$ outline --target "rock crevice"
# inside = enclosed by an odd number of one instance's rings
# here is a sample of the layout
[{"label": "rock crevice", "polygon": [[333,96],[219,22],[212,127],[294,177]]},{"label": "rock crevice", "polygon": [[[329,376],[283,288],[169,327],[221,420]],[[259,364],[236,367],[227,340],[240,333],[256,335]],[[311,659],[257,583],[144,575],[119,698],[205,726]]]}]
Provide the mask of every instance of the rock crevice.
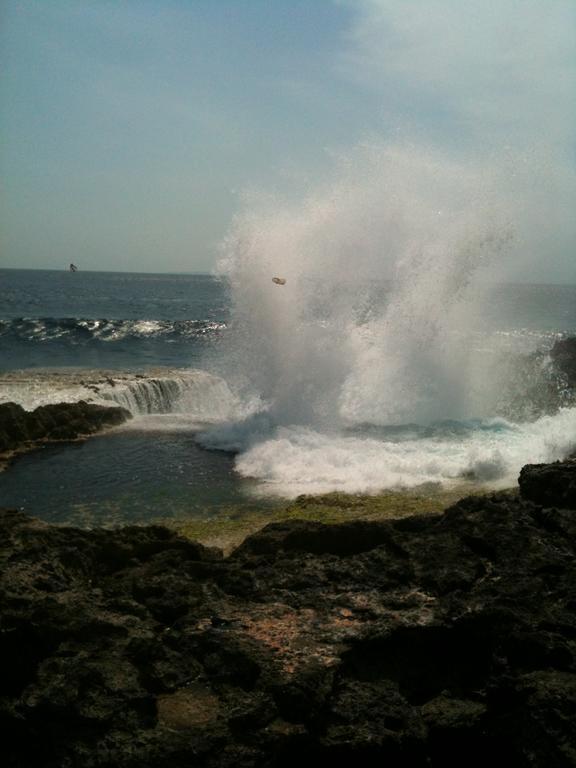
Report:
[{"label": "rock crevice", "polygon": [[247,540],[230,556],[183,539],[161,527],[133,527],[110,531],[51,527],[14,510],[0,512],[0,724],[3,765],[31,768],[93,766],[153,768],[309,765],[355,759],[359,765],[482,766],[496,754],[511,766],[559,768],[576,764],[576,506],[572,493],[575,462],[523,468],[519,495],[502,493],[464,499],[441,515],[383,522],[355,522],[330,525],[297,521],[270,525]]}]

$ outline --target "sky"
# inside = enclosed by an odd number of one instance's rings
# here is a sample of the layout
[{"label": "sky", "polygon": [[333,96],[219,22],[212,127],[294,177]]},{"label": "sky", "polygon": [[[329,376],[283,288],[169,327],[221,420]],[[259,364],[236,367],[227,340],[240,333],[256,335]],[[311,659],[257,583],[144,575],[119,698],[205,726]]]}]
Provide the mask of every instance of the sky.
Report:
[{"label": "sky", "polygon": [[365,142],[420,142],[453,156],[489,162],[513,155],[520,170],[514,197],[524,211],[518,222],[525,248],[505,277],[525,281],[576,282],[576,182],[576,4],[569,0],[188,0],[2,0],[0,14],[0,267],[61,269],[73,261],[86,270],[173,272],[210,271],[247,189],[280,189],[303,195],[333,169],[335,161]]}]

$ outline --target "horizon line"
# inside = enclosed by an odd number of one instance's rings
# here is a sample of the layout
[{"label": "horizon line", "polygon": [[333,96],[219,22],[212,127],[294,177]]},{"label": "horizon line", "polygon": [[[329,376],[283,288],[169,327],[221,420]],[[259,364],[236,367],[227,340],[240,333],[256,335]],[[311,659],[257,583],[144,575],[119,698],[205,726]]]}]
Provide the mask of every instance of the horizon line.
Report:
[{"label": "horizon line", "polygon": [[[198,271],[166,271],[162,272],[150,271],[105,270],[90,270],[79,269],[74,274],[82,273],[87,274],[113,274],[136,275],[151,275],[196,276],[224,277],[226,276],[217,275],[212,271],[196,270]],[[572,282],[560,281],[544,282],[501,280],[492,281],[483,279],[482,284],[506,285],[547,286],[568,286],[572,287],[576,286],[576,280]],[[0,266],[0,271],[54,272],[60,272],[69,273],[69,268],[47,268],[25,267],[8,267]],[[380,278],[384,281],[392,281],[393,278]]]}]

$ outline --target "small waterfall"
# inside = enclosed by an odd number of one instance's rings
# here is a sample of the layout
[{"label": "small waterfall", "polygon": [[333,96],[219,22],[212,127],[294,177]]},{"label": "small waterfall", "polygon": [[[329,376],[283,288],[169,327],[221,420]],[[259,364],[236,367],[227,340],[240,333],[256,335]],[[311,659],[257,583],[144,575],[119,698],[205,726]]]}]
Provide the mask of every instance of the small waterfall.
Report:
[{"label": "small waterfall", "polygon": [[184,381],[180,379],[143,379],[127,382],[117,385],[112,389],[100,392],[100,396],[104,399],[114,401],[134,414],[159,414],[171,412],[175,404],[179,399],[185,388]]},{"label": "small waterfall", "polygon": [[229,418],[235,410],[236,401],[226,383],[222,380],[204,371],[191,371],[178,375],[162,377],[141,377],[119,381],[111,380],[106,388],[102,387],[98,391],[99,398],[117,403],[135,415],[182,413],[208,421]]},{"label": "small waterfall", "polygon": [[92,371],[24,371],[0,376],[0,402],[17,402],[29,411],[44,404],[82,401],[123,406],[135,416],[179,414],[201,422],[213,422],[230,419],[239,413],[239,403],[224,380],[203,370],[153,369],[148,375],[100,370]]}]

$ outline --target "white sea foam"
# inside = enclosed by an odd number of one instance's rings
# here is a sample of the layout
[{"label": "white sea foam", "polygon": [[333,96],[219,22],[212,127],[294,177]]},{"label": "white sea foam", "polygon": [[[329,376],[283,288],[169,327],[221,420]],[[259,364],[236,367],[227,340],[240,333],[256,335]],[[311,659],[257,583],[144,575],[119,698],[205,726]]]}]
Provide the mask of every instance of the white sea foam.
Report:
[{"label": "white sea foam", "polygon": [[213,336],[225,328],[225,323],[206,320],[130,320],[63,318],[14,318],[12,319],[0,319],[0,336],[4,336],[9,341],[19,343],[62,340],[75,344],[94,342],[111,343],[129,340],[149,340],[156,339],[168,342],[183,338],[197,338],[203,336]]},{"label": "white sea foam", "polygon": [[238,457],[236,466],[241,475],[261,479],[265,491],[291,497],[303,493],[321,493],[334,490],[350,492],[376,492],[389,488],[411,488],[429,482],[447,484],[469,480],[487,484],[492,487],[514,485],[520,468],[527,463],[558,460],[576,448],[576,409],[565,409],[553,416],[546,416],[531,424],[516,425],[501,421],[485,422],[469,428],[462,434],[448,434],[439,428],[432,436],[391,440],[326,434],[304,427],[278,427],[272,436],[255,443]]}]

